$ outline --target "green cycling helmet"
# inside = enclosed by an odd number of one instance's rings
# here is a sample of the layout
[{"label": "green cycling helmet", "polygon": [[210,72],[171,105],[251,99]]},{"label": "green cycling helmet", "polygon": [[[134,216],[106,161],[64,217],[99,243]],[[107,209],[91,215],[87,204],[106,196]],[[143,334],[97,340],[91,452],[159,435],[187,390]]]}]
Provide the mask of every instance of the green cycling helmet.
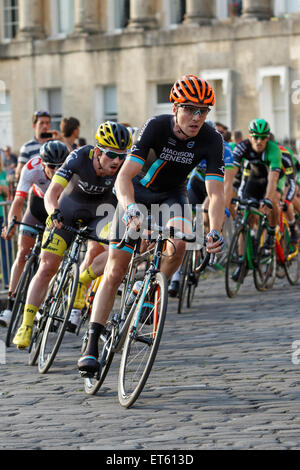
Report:
[{"label": "green cycling helmet", "polygon": [[251,135],[268,136],[270,135],[270,127],[267,121],[263,119],[253,119],[249,124],[249,132]]}]

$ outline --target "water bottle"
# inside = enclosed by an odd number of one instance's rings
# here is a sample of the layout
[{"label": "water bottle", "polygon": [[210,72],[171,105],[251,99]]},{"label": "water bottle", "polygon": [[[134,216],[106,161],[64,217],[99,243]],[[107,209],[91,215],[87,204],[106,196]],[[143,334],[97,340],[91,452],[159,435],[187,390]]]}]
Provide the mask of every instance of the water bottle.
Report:
[{"label": "water bottle", "polygon": [[130,309],[139,291],[143,284],[143,281],[139,280],[141,281],[136,281],[129,296],[126,306],[126,312],[129,312]]}]

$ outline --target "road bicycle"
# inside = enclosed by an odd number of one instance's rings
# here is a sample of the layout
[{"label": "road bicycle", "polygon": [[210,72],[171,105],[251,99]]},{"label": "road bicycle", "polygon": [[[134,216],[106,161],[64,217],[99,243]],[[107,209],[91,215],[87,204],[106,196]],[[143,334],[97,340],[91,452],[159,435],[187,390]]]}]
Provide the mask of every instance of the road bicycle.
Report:
[{"label": "road bicycle", "polygon": [[[91,236],[92,229],[86,226],[78,229],[70,226],[63,225],[62,229],[73,233],[73,239],[69,248],[65,254],[56,274],[52,279],[49,284],[48,290],[34,329],[31,342],[29,348],[29,364],[33,366],[38,358],[38,371],[43,374],[47,372],[53,363],[63,339],[67,327],[77,290],[79,275],[79,263],[81,247],[87,239],[93,240],[104,244],[108,244],[108,240]],[[50,232],[47,240],[43,247],[46,248],[53,238],[55,226]]]},{"label": "road bicycle", "polygon": [[[269,228],[267,216],[258,210],[259,202],[253,199],[245,200],[241,200],[234,198],[233,201],[238,204],[238,211],[242,213],[232,238],[229,250],[225,273],[225,288],[228,297],[232,298],[236,296],[249,270],[253,271],[254,284],[257,290],[262,291],[272,287],[275,279],[276,271],[276,263],[275,248],[266,249],[265,244]],[[255,230],[250,223],[250,216],[256,216],[257,222]],[[266,205],[272,210],[272,203],[267,200]]]},{"label": "road bicycle", "polygon": [[279,223],[278,227],[276,228],[275,241],[275,245],[277,265],[276,275],[280,278],[284,277],[286,275],[288,281],[291,285],[295,285],[298,281],[300,276],[300,269],[299,250],[298,243],[292,243],[290,240],[290,232],[289,225],[287,221],[285,213],[281,210],[280,212]]},{"label": "road bicycle", "polygon": [[204,258],[203,252],[204,252],[203,247],[197,249],[186,250],[183,261],[181,267],[181,277],[178,295],[178,300],[177,313],[181,314],[185,302],[187,308],[191,308],[193,303],[195,291],[198,285],[200,274],[196,269],[202,262]]},{"label": "road bicycle", "polygon": [[[112,315],[106,325],[105,332],[100,336],[99,343],[100,358],[99,356],[100,368],[95,375],[80,373],[84,378],[86,393],[94,395],[103,383],[110,367],[115,353],[122,351],[118,381],[118,395],[120,404],[127,408],[131,407],[138,397],[143,389],[151,371],[159,347],[164,325],[168,300],[168,283],[164,274],[160,272],[160,266],[166,241],[176,237],[189,242],[195,242],[195,234],[187,234],[171,229],[167,230],[162,227],[152,224],[146,228],[152,230],[149,238],[150,248],[141,254],[141,237],[136,240],[135,246],[123,284],[121,304],[118,312]],[[134,290],[137,268],[146,262],[147,267],[137,293]],[[128,236],[127,231],[118,246],[119,250],[126,243]],[[82,354],[84,352],[87,342],[87,334],[83,340]]]},{"label": "road bicycle", "polygon": [[43,234],[45,227],[38,225],[31,225],[26,223],[18,222],[16,216],[14,216],[8,228],[7,234],[9,234],[15,225],[21,225],[29,227],[37,231],[35,242],[30,252],[26,257],[26,262],[24,268],[17,285],[14,295],[14,299],[11,319],[7,329],[6,341],[5,342],[6,346],[9,347],[13,338],[22,322],[24,309],[28,287],[38,268]]}]

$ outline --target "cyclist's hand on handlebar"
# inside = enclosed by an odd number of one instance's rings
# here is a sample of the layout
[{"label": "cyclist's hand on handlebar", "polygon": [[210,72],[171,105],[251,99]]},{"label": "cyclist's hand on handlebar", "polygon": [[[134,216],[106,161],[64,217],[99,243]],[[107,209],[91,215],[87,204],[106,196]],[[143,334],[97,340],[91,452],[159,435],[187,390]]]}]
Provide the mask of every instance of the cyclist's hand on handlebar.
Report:
[{"label": "cyclist's hand on handlebar", "polygon": [[273,205],[269,198],[265,198],[260,201],[260,208],[261,212],[262,212],[267,215],[268,214],[269,214],[273,207]]},{"label": "cyclist's hand on handlebar", "polygon": [[51,228],[56,227],[56,229],[61,229],[63,224],[63,216],[60,210],[59,209],[55,209],[49,216],[47,219],[46,224],[46,225],[48,229],[53,229]]},{"label": "cyclist's hand on handlebar", "polygon": [[1,237],[5,239],[6,240],[10,240],[14,235],[16,231],[16,227],[13,227],[8,234],[8,227],[3,225],[1,233]]},{"label": "cyclist's hand on handlebar", "polygon": [[224,239],[219,233],[217,230],[211,230],[208,234],[206,238],[206,251],[209,253],[218,253],[223,250],[225,243]]},{"label": "cyclist's hand on handlebar", "polygon": [[143,215],[139,209],[139,207],[134,203],[130,204],[129,204],[124,214],[123,219],[123,220],[127,226],[136,231],[139,231],[142,223],[143,221]]}]

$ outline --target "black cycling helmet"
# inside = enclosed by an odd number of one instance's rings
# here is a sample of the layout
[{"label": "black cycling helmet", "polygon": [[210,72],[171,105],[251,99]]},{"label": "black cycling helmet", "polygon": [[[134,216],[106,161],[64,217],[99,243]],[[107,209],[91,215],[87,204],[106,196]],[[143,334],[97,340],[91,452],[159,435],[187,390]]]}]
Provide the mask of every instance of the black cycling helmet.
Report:
[{"label": "black cycling helmet", "polygon": [[70,152],[67,146],[63,143],[59,141],[55,140],[44,143],[40,149],[40,156],[45,164],[60,165],[65,161]]},{"label": "black cycling helmet", "polygon": [[99,126],[96,132],[95,137],[98,145],[108,147],[119,150],[128,150],[132,145],[132,137],[131,133],[128,128],[121,124],[116,122],[110,121],[106,121]]}]

